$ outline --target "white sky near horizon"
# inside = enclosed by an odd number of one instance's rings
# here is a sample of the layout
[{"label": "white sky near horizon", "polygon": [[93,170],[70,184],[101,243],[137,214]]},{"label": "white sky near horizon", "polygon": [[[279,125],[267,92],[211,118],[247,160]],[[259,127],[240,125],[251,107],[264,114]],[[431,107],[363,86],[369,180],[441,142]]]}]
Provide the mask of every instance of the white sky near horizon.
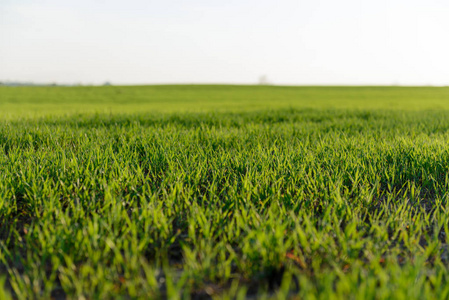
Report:
[{"label": "white sky near horizon", "polygon": [[17,81],[98,84],[109,81],[115,84],[218,83],[253,84],[264,74],[274,84],[313,85],[384,85],[449,85],[449,43],[446,32],[449,28],[449,1],[445,0],[251,0],[184,0],[0,0],[0,81]]}]

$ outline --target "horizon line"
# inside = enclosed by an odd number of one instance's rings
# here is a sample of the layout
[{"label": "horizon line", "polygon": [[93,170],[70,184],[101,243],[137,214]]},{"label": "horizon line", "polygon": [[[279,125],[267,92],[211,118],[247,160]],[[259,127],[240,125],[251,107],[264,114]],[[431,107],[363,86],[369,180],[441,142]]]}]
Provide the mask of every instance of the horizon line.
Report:
[{"label": "horizon line", "polygon": [[255,83],[231,83],[227,82],[225,83],[221,82],[211,83],[178,83],[174,82],[160,83],[118,83],[116,84],[106,80],[104,83],[71,83],[49,82],[14,81],[11,80],[5,81],[0,80],[0,86],[19,87],[105,87],[109,86],[114,87],[163,86],[248,86],[271,87],[449,87],[449,83],[445,85],[437,84],[402,84],[398,83],[386,84],[337,84],[333,83],[313,84],[285,84],[269,83],[265,84]]}]

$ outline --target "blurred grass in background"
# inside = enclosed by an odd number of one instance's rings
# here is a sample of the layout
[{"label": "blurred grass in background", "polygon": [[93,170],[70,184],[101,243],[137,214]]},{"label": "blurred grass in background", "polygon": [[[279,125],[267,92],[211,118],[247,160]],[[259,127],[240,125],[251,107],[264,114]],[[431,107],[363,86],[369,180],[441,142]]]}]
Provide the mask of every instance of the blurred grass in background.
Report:
[{"label": "blurred grass in background", "polygon": [[0,87],[0,109],[1,115],[11,118],[15,117],[51,115],[92,112],[103,113],[188,112],[229,111],[233,112],[288,108],[300,109],[304,108],[325,109],[333,108],[337,109],[402,110],[432,110],[449,109],[449,87],[304,87],[270,86],[169,85],[168,85],[156,86],[54,87]]}]

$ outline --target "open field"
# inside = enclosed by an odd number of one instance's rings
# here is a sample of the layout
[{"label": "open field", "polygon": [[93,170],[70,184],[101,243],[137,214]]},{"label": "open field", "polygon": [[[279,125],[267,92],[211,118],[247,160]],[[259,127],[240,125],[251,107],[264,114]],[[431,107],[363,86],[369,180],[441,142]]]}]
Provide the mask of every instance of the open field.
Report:
[{"label": "open field", "polygon": [[355,87],[160,86],[136,87],[0,87],[0,299],[9,295],[22,299],[88,299],[221,298],[374,299],[424,299],[449,298],[449,88]]},{"label": "open field", "polygon": [[286,108],[304,109],[309,108],[313,109],[388,110],[430,110],[449,109],[449,87],[436,88],[432,87],[301,87],[243,86],[218,86],[214,85],[194,86],[187,85],[183,86],[164,85],[162,86],[142,86],[128,87],[118,86],[96,87],[0,87],[0,115],[3,119],[8,118],[55,115],[57,116],[75,112],[84,113],[146,113],[153,112],[174,113],[197,112],[239,112],[275,110]]}]

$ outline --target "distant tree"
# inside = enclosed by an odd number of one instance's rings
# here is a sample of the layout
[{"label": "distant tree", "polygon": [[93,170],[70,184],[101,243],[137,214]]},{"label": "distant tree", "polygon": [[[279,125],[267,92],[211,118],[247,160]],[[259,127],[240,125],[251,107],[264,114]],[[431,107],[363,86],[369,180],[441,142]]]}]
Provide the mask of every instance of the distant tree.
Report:
[{"label": "distant tree", "polygon": [[259,85],[268,85],[270,84],[266,75],[263,75],[259,77]]},{"label": "distant tree", "polygon": [[105,81],[107,82],[104,82],[103,86],[111,86],[111,83],[109,81]]}]

